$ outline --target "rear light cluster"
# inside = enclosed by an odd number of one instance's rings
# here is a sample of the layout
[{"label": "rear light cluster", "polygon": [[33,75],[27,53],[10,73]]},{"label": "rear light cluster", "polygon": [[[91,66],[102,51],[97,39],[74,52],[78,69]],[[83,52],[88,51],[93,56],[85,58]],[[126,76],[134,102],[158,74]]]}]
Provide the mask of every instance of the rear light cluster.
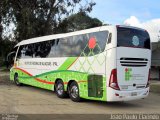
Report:
[{"label": "rear light cluster", "polygon": [[[116,90],[120,90],[117,79],[117,69],[113,69],[111,72],[110,78],[109,81],[109,87],[110,87]],[[148,79],[147,83],[146,88],[149,87],[150,83],[150,69],[148,75]]]},{"label": "rear light cluster", "polygon": [[120,90],[117,79],[117,69],[113,69],[111,72],[109,83],[109,87],[110,87],[116,90]]},{"label": "rear light cluster", "polygon": [[149,87],[150,83],[150,70],[149,68],[148,77],[148,81],[146,87],[146,88]]}]

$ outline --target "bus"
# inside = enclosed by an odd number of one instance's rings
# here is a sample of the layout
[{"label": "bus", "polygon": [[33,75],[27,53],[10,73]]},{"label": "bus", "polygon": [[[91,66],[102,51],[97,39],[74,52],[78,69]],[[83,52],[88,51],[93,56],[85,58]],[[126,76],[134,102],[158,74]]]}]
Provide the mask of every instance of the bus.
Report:
[{"label": "bus", "polygon": [[12,52],[15,53],[14,65],[10,70],[10,79],[18,86],[25,84],[54,91],[59,98],[64,98],[68,96],[72,101],[77,102],[83,99],[95,100],[112,102],[117,101],[126,101],[140,99],[147,97],[149,93],[149,79],[151,59],[151,46],[149,34],[146,30],[135,27],[120,25],[115,26],[103,26],[79,31],[62,34],[58,34],[39,37],[21,41],[17,44]]}]

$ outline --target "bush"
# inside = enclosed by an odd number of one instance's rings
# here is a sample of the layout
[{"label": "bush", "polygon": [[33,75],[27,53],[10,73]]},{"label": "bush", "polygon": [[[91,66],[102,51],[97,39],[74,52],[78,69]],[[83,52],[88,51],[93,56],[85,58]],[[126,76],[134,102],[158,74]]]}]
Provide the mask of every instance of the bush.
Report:
[{"label": "bush", "polygon": [[0,67],[4,66],[4,61],[2,57],[0,57]]}]

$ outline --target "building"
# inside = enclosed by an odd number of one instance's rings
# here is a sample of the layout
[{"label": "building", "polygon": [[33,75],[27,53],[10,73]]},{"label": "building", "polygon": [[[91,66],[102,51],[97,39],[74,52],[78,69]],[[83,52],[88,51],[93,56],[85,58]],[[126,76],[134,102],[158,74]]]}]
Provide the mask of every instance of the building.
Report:
[{"label": "building", "polygon": [[153,42],[152,45],[152,51],[151,66],[151,75],[150,76],[151,80],[160,80],[160,41],[158,42]]}]

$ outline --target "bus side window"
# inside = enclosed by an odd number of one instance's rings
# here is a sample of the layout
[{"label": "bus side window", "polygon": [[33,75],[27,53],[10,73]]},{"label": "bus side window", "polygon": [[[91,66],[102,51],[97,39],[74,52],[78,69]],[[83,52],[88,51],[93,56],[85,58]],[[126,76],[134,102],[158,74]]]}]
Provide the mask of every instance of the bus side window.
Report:
[{"label": "bus side window", "polygon": [[25,48],[25,58],[32,58],[33,54],[33,45],[31,43],[30,45],[26,45]]},{"label": "bus side window", "polygon": [[66,37],[64,38],[60,38],[60,39],[56,47],[56,57],[67,57],[72,56],[72,51],[71,46],[72,48],[71,44],[71,40],[74,38],[70,37]]},{"label": "bus side window", "polygon": [[82,56],[83,56],[85,55],[81,53],[84,53],[84,49],[87,44],[88,41],[87,40],[86,34],[82,34],[84,35],[79,35],[73,36],[72,47],[72,56],[77,57],[81,55]]},{"label": "bus side window", "polygon": [[43,58],[45,58],[49,55],[51,48],[51,46],[50,41],[45,41],[43,42],[42,43],[40,48],[41,54],[39,55]]},{"label": "bus side window", "polygon": [[56,57],[56,53],[55,55],[56,51],[56,42],[58,42],[54,39],[50,41],[50,48],[51,46],[50,51],[48,55],[49,58]]},{"label": "bus side window", "polygon": [[111,43],[112,35],[112,33],[109,33],[109,36],[107,44]]},{"label": "bus side window", "polygon": [[34,48],[34,57],[36,58],[40,58],[40,43],[35,43]]},{"label": "bus side window", "polygon": [[18,51],[16,60],[21,58],[22,54],[21,52],[23,47],[24,46],[20,46]]},{"label": "bus side window", "polygon": [[105,47],[107,42],[108,34],[109,34],[108,31],[101,31],[97,32],[89,33],[89,39],[93,37],[96,39],[96,44],[92,51],[93,52],[91,52],[87,55],[92,56],[98,54],[99,54],[105,50]]}]

